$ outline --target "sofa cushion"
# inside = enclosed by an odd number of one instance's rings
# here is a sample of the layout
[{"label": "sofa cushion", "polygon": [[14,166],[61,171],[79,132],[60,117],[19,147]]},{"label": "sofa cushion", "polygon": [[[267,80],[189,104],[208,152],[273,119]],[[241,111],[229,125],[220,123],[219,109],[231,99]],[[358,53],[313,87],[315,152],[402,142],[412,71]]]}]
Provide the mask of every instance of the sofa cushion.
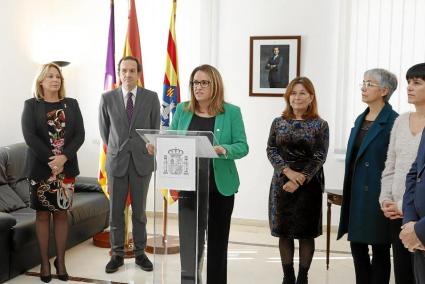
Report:
[{"label": "sofa cushion", "polygon": [[0,185],[8,183],[7,178],[6,168],[7,164],[8,157],[7,148],[5,147],[0,147]]},{"label": "sofa cushion", "polygon": [[27,207],[27,206],[17,194],[10,186],[6,184],[7,185],[1,185],[0,188],[0,212],[10,212],[18,209]]},{"label": "sofa cushion", "polygon": [[14,211],[10,213],[17,221],[17,223],[14,227],[14,231],[12,243],[12,250],[18,250],[23,244],[32,243],[36,243],[37,240],[35,228],[35,221],[36,215],[34,210],[28,207],[27,208],[23,208],[19,210]]},{"label": "sofa cushion", "polygon": [[26,169],[25,165],[26,163],[26,157],[28,146],[24,143],[18,143],[3,147],[7,150],[7,161],[6,166],[7,182],[11,184],[15,183],[20,180],[26,178],[25,173]]},{"label": "sofa cushion", "polygon": [[74,199],[72,207],[70,211],[72,218],[72,224],[77,224],[87,219],[92,218],[99,215],[109,211],[109,204],[106,197],[103,193],[96,193],[84,192],[78,193],[77,191],[74,195]]},{"label": "sofa cushion", "polygon": [[21,180],[11,186],[12,188],[17,194],[24,203],[28,206],[29,206],[30,200],[30,185],[28,180],[26,179],[22,179],[24,180]]},{"label": "sofa cushion", "polygon": [[0,212],[0,233],[5,233],[3,232],[8,231],[17,223],[16,218],[9,214],[8,213]]},{"label": "sofa cushion", "polygon": [[76,182],[75,185],[75,191],[78,192],[94,192],[103,193],[102,189],[101,189],[100,185],[96,184],[88,183],[84,183]]}]

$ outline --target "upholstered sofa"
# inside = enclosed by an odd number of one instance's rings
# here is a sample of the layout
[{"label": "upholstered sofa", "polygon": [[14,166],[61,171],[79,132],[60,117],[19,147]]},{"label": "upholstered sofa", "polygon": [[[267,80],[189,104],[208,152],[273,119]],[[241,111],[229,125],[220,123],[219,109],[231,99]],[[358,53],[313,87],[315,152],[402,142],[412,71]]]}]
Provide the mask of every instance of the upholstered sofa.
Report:
[{"label": "upholstered sofa", "polygon": [[[39,264],[40,260],[35,229],[35,211],[29,207],[29,184],[24,174],[27,146],[23,143],[0,147],[0,284],[12,278]],[[88,239],[108,226],[109,220],[109,203],[99,187],[95,178],[77,178],[73,206],[68,215],[70,227],[68,241],[68,248],[76,245]],[[51,227],[50,248],[50,255],[55,256],[53,231]]]}]

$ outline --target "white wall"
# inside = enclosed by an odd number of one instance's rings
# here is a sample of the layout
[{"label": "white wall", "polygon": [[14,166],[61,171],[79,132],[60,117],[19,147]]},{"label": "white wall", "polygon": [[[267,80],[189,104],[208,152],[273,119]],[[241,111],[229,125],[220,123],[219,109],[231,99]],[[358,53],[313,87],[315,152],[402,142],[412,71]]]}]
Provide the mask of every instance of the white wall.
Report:
[{"label": "white wall", "polygon": [[[222,74],[225,81],[227,99],[241,107],[246,127],[250,151],[247,157],[238,162],[238,166],[241,177],[241,184],[240,191],[237,195],[234,217],[254,219],[267,219],[268,194],[272,173],[272,167],[267,159],[265,150],[271,123],[274,118],[280,115],[284,107],[284,98],[277,98],[249,97],[249,59],[249,36],[278,35],[301,35],[301,75],[309,77],[315,84],[320,114],[330,125],[331,143],[327,161],[325,165],[326,183],[327,188],[337,188],[341,186],[342,182],[343,169],[341,161],[337,161],[333,151],[335,112],[337,65],[336,59],[338,40],[339,0],[316,1],[312,0],[292,1],[286,0],[252,1],[248,2],[240,0],[229,1],[223,0],[219,2],[218,31],[218,46],[217,65]],[[338,219],[338,215],[334,213],[333,224]],[[338,210],[333,211],[338,214]]]},{"label": "white wall", "polygon": [[[178,0],[177,16],[177,33],[182,100],[187,99],[187,85],[190,71],[202,62],[216,65],[223,75],[227,100],[241,107],[250,146],[250,154],[238,162],[241,184],[236,200],[234,217],[261,220],[267,220],[268,191],[272,173],[272,169],[266,157],[265,149],[270,125],[274,117],[280,114],[284,106],[283,98],[261,98],[248,96],[249,65],[249,37],[265,35],[301,35],[301,74],[310,77],[315,84],[321,116],[329,122],[331,134],[331,143],[327,162],[325,166],[327,188],[339,188],[342,182],[343,164],[333,153],[336,91],[338,31],[340,0],[301,0],[297,1],[279,0],[226,1],[222,0]],[[3,89],[0,95],[0,146],[22,141],[20,126],[20,117],[24,100],[30,97],[31,84],[40,62],[60,59],[71,60],[71,65],[63,69],[67,86],[68,96],[78,98],[82,110],[86,129],[86,141],[79,153],[81,175],[97,176],[99,141],[97,121],[97,108],[103,85],[109,17],[109,0],[59,0],[2,0],[2,8],[0,12],[0,30],[2,37],[0,48],[0,83]],[[143,63],[146,87],[156,91],[161,96],[165,64],[165,55],[171,5],[171,0],[136,0],[142,49]],[[116,0],[115,20],[116,26],[116,59],[121,56],[127,24],[127,1]],[[152,209],[152,194],[150,194],[150,205]],[[333,223],[338,219],[336,213]]]}]

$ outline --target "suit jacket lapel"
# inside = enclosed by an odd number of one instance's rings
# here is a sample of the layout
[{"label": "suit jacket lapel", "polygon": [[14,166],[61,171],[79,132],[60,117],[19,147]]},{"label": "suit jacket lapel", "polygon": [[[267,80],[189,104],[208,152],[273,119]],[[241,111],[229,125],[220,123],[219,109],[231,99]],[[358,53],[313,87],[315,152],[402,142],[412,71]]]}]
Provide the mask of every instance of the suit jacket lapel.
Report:
[{"label": "suit jacket lapel", "polygon": [[423,149],[423,142],[425,139],[425,130],[422,134],[421,141],[418,152],[417,157],[417,169],[419,169],[421,170],[418,170],[417,175],[419,177],[421,175],[425,168],[425,151],[421,150]]},{"label": "suit jacket lapel", "polygon": [[35,100],[35,108],[36,116],[39,118],[35,121],[39,124],[39,127],[44,130],[43,133],[45,140],[46,141],[50,141],[48,130],[47,122],[46,111],[45,102],[42,100]]},{"label": "suit jacket lapel", "polygon": [[350,163],[351,159],[356,159],[356,157],[352,157],[352,152],[354,147],[354,143],[357,136],[361,127],[362,121],[363,123],[364,118],[368,112],[368,109],[366,109],[360,116],[356,121],[354,126],[351,131],[349,139],[347,146],[347,155],[346,165],[348,166]]},{"label": "suit jacket lapel", "polygon": [[[69,108],[70,106],[67,99],[65,97],[62,102],[63,109],[65,117],[65,123],[67,128],[70,129],[73,127],[73,119],[72,112]],[[69,137],[70,133],[70,131],[65,131],[65,141],[67,141]]]},{"label": "suit jacket lapel", "polygon": [[[376,119],[373,123],[371,127],[364,138],[361,145],[356,158],[360,157],[366,149],[368,146],[373,140],[382,130],[384,126],[388,121],[388,119],[390,112],[392,108],[389,104],[386,104],[380,112]],[[362,122],[361,120],[360,125]]]},{"label": "suit jacket lapel", "polygon": [[136,119],[136,116],[142,115],[145,111],[143,108],[147,105],[144,102],[146,98],[147,97],[143,96],[142,88],[141,87],[137,87],[137,93],[136,97],[135,104],[131,121],[130,126],[131,129],[133,124]]},{"label": "suit jacket lapel", "polygon": [[190,123],[193,117],[193,113],[190,111],[186,111],[182,110],[188,105],[186,103],[183,107],[182,105],[181,115],[181,119],[180,117],[179,122],[177,128],[180,129],[184,130],[188,130]]},{"label": "suit jacket lapel", "polygon": [[127,115],[123,98],[123,94],[121,86],[120,88],[116,89],[115,97],[114,95],[113,97],[114,101],[117,106],[118,111],[119,109],[119,114],[124,122],[126,127],[129,128],[129,125]]},{"label": "suit jacket lapel", "polygon": [[214,132],[215,140],[212,144],[217,145],[221,144],[219,142],[221,138],[221,135],[223,131],[224,117],[225,113],[220,113],[222,114],[217,115],[215,119]]}]

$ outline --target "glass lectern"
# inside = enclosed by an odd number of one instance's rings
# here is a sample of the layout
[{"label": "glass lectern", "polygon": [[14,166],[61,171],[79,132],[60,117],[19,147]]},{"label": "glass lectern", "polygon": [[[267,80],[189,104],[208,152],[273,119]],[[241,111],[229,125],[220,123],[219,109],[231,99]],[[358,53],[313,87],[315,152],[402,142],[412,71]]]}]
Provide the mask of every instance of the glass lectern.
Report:
[{"label": "glass lectern", "polygon": [[[153,244],[154,262],[153,283],[170,284],[178,283],[187,284],[202,283],[202,279],[206,279],[206,235],[208,219],[209,176],[213,158],[217,157],[213,147],[214,136],[212,132],[203,131],[156,130],[138,129],[138,133],[146,143],[154,144],[155,150],[154,195],[154,232]],[[177,220],[171,219],[167,223],[167,204],[163,205],[163,201],[170,196],[179,203],[170,206],[178,206]],[[167,248],[168,243],[167,230],[178,236],[178,244],[180,248],[180,254],[172,254]]]}]

